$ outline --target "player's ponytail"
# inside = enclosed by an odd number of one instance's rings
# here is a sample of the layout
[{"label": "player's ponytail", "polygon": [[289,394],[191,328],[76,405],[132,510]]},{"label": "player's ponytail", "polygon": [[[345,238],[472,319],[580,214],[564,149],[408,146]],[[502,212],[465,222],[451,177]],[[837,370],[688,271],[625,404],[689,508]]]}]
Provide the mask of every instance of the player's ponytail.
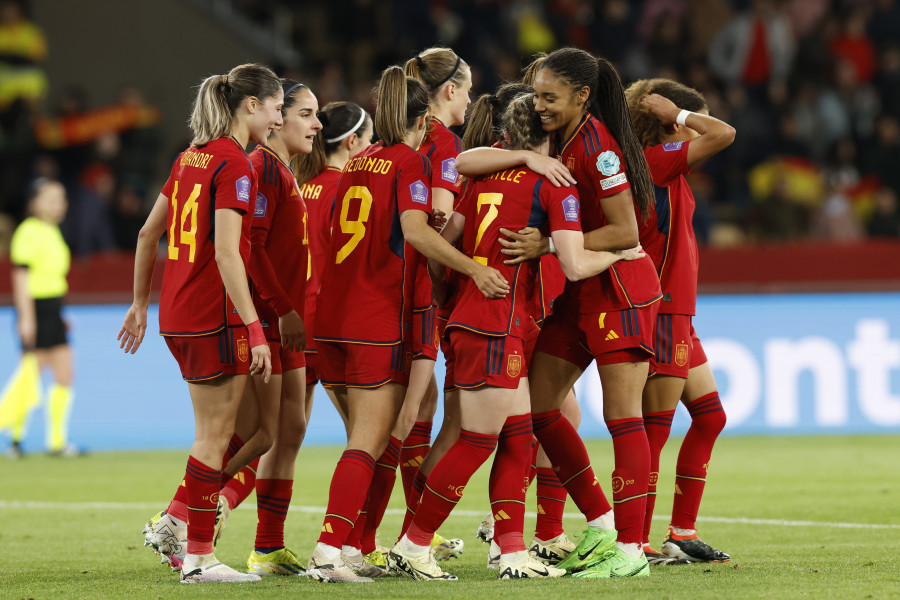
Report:
[{"label": "player's ponytail", "polygon": [[426,86],[431,100],[446,83],[453,83],[460,86],[470,75],[470,67],[451,48],[434,47],[425,50],[405,63],[404,72],[407,76],[416,79]]},{"label": "player's ponytail", "polygon": [[533,92],[518,95],[510,102],[502,117],[501,123],[503,132],[508,138],[509,150],[534,150],[542,145],[548,134],[543,129],[539,115],[535,111],[533,105]]},{"label": "player's ponytail", "polygon": [[527,85],[519,83],[509,83],[501,86],[494,95],[487,94],[481,95],[470,108],[466,122],[466,129],[462,138],[462,145],[464,150],[485,146],[490,146],[502,139],[502,134],[500,124],[504,112],[513,98],[523,94],[533,95],[533,89]]},{"label": "player's ponytail", "polygon": [[298,184],[302,185],[321,173],[327,165],[329,157],[339,148],[346,138],[353,134],[361,134],[371,126],[371,117],[363,108],[353,102],[337,101],[328,104],[321,109],[317,115],[324,128],[315,136],[311,153],[298,155],[294,159],[294,171],[297,177]]},{"label": "player's ponytail", "polygon": [[670,100],[678,107],[693,112],[698,112],[707,108],[705,99],[701,93],[694,89],[673,80],[661,78],[637,80],[624,91],[634,131],[644,147],[661,144],[666,131],[660,121],[652,112],[641,105],[642,99],[650,94],[658,94]]},{"label": "player's ponytail", "polygon": [[390,146],[403,142],[407,134],[415,125],[416,120],[428,112],[429,95],[424,85],[417,80],[406,76],[400,66],[390,66],[383,72],[377,90],[377,103],[375,119],[375,127],[384,145]]},{"label": "player's ponytail", "polygon": [[206,78],[200,85],[189,122],[194,137],[191,143],[192,147],[200,147],[216,139],[229,135],[233,127],[236,110],[246,98],[253,96],[263,101],[268,98],[277,96],[281,87],[279,79],[268,67],[256,64],[245,64],[233,68],[227,75],[216,75]]}]

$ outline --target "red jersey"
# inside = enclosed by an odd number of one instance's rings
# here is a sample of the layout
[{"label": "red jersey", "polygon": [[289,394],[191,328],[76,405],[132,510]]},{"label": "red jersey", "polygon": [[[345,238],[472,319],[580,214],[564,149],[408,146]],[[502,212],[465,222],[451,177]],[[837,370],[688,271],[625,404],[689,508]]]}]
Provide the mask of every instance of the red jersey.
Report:
[{"label": "red jersey", "polygon": [[341,170],[334,167],[327,167],[320,174],[301,186],[300,192],[306,203],[308,214],[309,260],[307,274],[305,312],[304,316],[308,342],[312,341],[316,300],[321,284],[324,271],[327,267],[330,247],[332,214],[338,183],[341,177]]},{"label": "red jersey", "polygon": [[398,344],[403,341],[410,323],[412,296],[412,268],[415,263],[410,260],[400,224],[400,215],[408,209],[431,213],[430,185],[431,169],[426,158],[405,144],[399,143],[392,146],[372,145],[347,163],[338,186],[333,213],[329,260],[318,296],[315,340],[324,341],[384,345]]},{"label": "red jersey", "polygon": [[446,328],[457,327],[492,336],[515,335],[531,316],[532,301],[528,290],[533,292],[538,261],[512,265],[503,264],[507,257],[502,252],[500,227],[515,231],[527,226],[539,228],[549,223],[549,230],[580,230],[580,205],[576,192],[569,188],[558,188],[525,166],[521,166],[482,177],[475,182],[459,212],[466,218],[463,239],[463,251],[479,263],[495,268],[510,282],[511,292],[503,299],[487,299],[470,278],[462,282],[458,300]]},{"label": "red jersey", "polygon": [[[461,140],[438,119],[432,116],[430,125],[431,129],[419,149],[420,153],[426,156],[432,167],[431,187],[449,190],[458,198],[462,187],[461,179],[455,167],[455,159],[461,151]],[[421,310],[430,307],[432,303],[432,293],[430,280],[427,270],[427,258],[416,252],[418,264],[416,272],[416,285],[414,299],[414,309]]]},{"label": "red jersey", "polygon": [[557,257],[548,254],[541,257],[536,284],[535,307],[533,314],[536,323],[541,326],[544,320],[552,313],[555,300],[562,294],[567,281]]},{"label": "red jersey", "polygon": [[[559,159],[573,172],[582,204],[581,219],[584,233],[604,227],[608,223],[599,200],[630,188],[626,172],[626,168],[620,147],[605,125],[587,112],[571,137],[559,145]],[[615,311],[651,304],[661,298],[658,275],[651,260],[647,257],[632,261],[620,261],[596,276],[581,282],[569,282],[566,288],[568,296],[578,304],[581,313]],[[640,223],[641,218],[638,213],[637,218]]]},{"label": "red jersey", "polygon": [[187,148],[176,160],[162,192],[169,200],[167,215],[168,255],[163,279],[159,312],[161,334],[169,336],[196,336],[214,333],[230,324],[239,325],[241,321],[227,295],[215,260],[214,231],[216,209],[234,209],[243,215],[239,252],[247,270],[250,252],[251,201],[257,194],[257,177],[244,150],[233,137],[225,137],[213,141],[199,148]]},{"label": "red jersey", "polygon": [[699,263],[698,249],[692,223],[695,201],[684,175],[691,172],[686,160],[690,141],[680,141],[645,147],[644,152],[655,187],[655,209],[649,222],[643,226],[640,237],[644,249],[656,265],[664,295],[658,311],[662,314],[694,315],[696,311],[696,300]]},{"label": "red jersey", "polygon": [[249,155],[258,179],[258,188],[253,216],[251,234],[252,251],[250,262],[250,276],[253,282],[255,303],[260,319],[267,328],[267,337],[279,339],[278,318],[294,310],[303,318],[308,266],[308,217],[306,205],[299,191],[293,172],[270,148],[261,145]]}]

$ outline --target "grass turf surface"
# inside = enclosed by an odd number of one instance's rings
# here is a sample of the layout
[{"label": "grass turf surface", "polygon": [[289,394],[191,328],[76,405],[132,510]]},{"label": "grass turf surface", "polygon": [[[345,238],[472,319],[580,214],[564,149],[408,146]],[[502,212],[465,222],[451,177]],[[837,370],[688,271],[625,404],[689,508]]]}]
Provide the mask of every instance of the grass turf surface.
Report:
[{"label": "grass turf surface", "polygon": [[[553,599],[604,596],[619,598],[895,598],[900,596],[900,566],[892,550],[900,530],[900,436],[722,438],[716,446],[698,528],[703,539],[732,555],[731,563],[652,568],[650,579],[606,580],[495,581],[496,572],[484,568],[487,550],[473,535],[487,505],[487,465],[477,472],[457,510],[474,515],[451,515],[440,532],[449,537],[463,537],[467,546],[462,558],[441,565],[461,578],[458,582],[422,583],[390,578],[359,586],[320,585],[300,578],[268,578],[257,584],[184,586],[142,543],[141,528],[150,515],[165,507],[184,469],[186,451],[102,453],[71,460],[32,455],[15,462],[0,458],[0,542],[5,561],[0,574],[0,598],[43,600],[49,598],[285,598],[289,597],[444,598],[513,598],[541,594]],[[329,481],[341,449],[312,447],[301,450],[292,506],[286,526],[286,542],[305,560],[313,548],[324,512]],[[255,535],[255,510],[243,506],[233,513],[216,553],[223,562],[243,570]],[[650,542],[658,549],[671,507],[675,460],[681,439],[671,439],[663,453],[656,515]],[[403,518],[399,478],[378,541],[389,546]],[[613,457],[610,442],[590,442],[589,447],[596,471],[607,492]],[[567,506],[566,531],[575,538],[584,524],[571,500]],[[526,543],[530,540],[535,518],[526,518]],[[533,486],[528,499],[529,510],[534,510]]]}]

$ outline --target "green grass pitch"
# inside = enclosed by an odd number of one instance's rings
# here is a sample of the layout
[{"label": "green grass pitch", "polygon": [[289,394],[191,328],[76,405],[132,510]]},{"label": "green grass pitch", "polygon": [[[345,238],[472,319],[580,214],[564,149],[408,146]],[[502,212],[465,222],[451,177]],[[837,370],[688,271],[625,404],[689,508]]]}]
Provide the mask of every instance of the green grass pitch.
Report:
[{"label": "green grass pitch", "polygon": [[[726,437],[717,442],[698,525],[702,538],[733,556],[731,563],[653,568],[650,578],[638,580],[495,581],[496,572],[485,569],[487,546],[474,539],[474,531],[487,505],[487,465],[480,470],[467,487],[465,496],[440,532],[449,537],[462,537],[467,544],[463,557],[442,566],[459,576],[459,582],[423,583],[391,578],[360,586],[312,583],[304,578],[269,578],[257,584],[184,586],[142,543],[141,529],[149,516],[166,506],[185,466],[186,451],[100,453],[73,460],[28,456],[18,461],[0,460],[0,540],[3,562],[0,572],[0,599],[32,599],[132,598],[170,600],[180,598],[488,598],[492,600],[536,598],[826,598],[859,599],[900,597],[900,563],[895,548],[900,529],[900,435],[855,437]],[[329,479],[341,449],[312,447],[302,449],[286,536],[289,545],[305,560],[313,548],[322,519]],[[243,568],[253,541],[256,518],[251,506],[234,511],[216,555],[231,566]],[[674,465],[680,439],[671,439],[663,454],[657,508],[651,540],[657,548],[664,534],[672,499]],[[378,542],[389,545],[400,525],[403,505],[398,481]],[[602,484],[612,468],[611,443],[591,441],[589,449]],[[568,502],[566,528],[575,537],[584,523],[573,503]],[[530,539],[535,518],[526,518],[526,544]],[[534,510],[533,488],[528,499],[529,510]]]}]

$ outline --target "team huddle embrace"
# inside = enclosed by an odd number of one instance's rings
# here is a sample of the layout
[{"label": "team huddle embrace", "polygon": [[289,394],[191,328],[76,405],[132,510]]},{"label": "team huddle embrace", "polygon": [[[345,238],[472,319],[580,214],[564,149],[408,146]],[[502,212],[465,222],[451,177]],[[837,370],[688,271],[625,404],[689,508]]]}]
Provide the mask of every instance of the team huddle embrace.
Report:
[{"label": "team huddle embrace", "polygon": [[[243,65],[203,81],[190,118],[195,140],[177,159],[138,240],[133,301],[119,334],[121,348],[134,354],[144,339],[155,256],[163,233],[169,240],[159,313],[160,329],[189,386],[197,428],[183,479],[171,503],[144,527],[145,540],[185,582],[256,581],[267,575],[303,575],[319,581],[361,583],[392,574],[418,580],[457,580],[437,562],[460,556],[464,542],[438,533],[475,471],[493,455],[489,484],[490,509],[477,534],[491,545],[486,562],[502,579],[643,577],[655,566],[730,560],[698,537],[695,526],[713,446],[726,421],[714,379],[694,328],[698,259],[692,224],[694,200],[684,176],[693,166],[732,144],[734,128],[710,116],[701,94],[670,79],[641,80],[624,89],[611,63],[570,47],[537,58],[517,81],[470,102],[471,73],[467,63],[448,48],[431,48],[380,76],[374,119],[359,105],[337,101],[320,108],[312,90],[258,65]],[[306,562],[285,545],[284,532],[298,455],[317,382],[323,385],[346,426],[348,443],[334,471],[320,537]],[[581,415],[572,385],[593,362],[598,370],[616,464],[610,481],[601,485],[577,430]],[[675,499],[668,534],[657,551],[648,542],[661,454],[679,400],[693,420],[677,458]],[[230,514],[255,489],[259,525],[245,574],[218,562],[213,552]],[[387,549],[375,541],[399,468],[408,511],[400,531],[380,531],[397,542]],[[562,529],[563,509],[569,494],[587,522],[576,544]],[[446,362],[443,420],[432,442],[438,385],[433,371],[439,348]],[[532,481],[537,485],[538,522],[529,545],[524,534],[525,494]],[[462,140],[449,128],[466,125]]]}]

